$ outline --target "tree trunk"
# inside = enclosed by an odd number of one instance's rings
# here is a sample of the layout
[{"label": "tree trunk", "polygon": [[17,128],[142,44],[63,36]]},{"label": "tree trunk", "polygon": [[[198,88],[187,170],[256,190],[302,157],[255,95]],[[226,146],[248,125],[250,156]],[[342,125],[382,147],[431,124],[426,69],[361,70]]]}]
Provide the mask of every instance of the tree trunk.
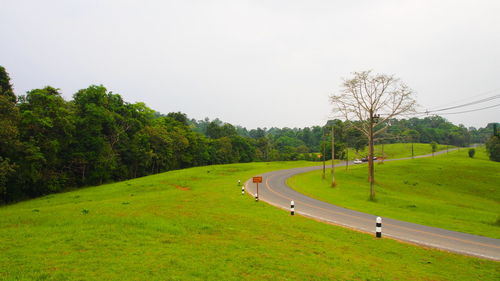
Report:
[{"label": "tree trunk", "polygon": [[85,171],[86,167],[87,166],[83,165],[82,174],[82,185],[86,184],[85,183]]}]

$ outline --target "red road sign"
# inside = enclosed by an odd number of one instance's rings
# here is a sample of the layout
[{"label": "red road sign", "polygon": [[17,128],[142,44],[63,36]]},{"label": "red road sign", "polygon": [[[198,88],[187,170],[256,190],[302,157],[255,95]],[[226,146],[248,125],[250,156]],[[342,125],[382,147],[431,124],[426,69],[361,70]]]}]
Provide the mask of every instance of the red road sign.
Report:
[{"label": "red road sign", "polygon": [[262,183],[262,177],[253,177],[253,183]]}]

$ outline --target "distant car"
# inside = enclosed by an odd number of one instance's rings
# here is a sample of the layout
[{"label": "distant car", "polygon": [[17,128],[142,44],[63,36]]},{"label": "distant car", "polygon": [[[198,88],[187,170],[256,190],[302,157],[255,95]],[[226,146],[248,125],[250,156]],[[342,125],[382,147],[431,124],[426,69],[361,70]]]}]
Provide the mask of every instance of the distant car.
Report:
[{"label": "distant car", "polygon": [[361,160],[357,159],[356,159],[352,162],[355,164],[359,164],[363,163]]},{"label": "distant car", "polygon": [[[368,157],[365,157],[360,160],[363,162],[368,162]],[[378,158],[374,156],[372,159],[374,160],[378,160]]]}]

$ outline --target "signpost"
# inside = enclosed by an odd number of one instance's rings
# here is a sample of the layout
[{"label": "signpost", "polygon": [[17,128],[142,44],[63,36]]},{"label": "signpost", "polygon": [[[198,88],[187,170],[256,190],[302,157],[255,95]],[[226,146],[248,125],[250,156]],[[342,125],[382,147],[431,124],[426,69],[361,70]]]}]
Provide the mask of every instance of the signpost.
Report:
[{"label": "signpost", "polygon": [[258,177],[253,177],[253,183],[256,183],[256,188],[257,186],[256,191],[257,191],[256,196],[256,200],[258,200],[259,196],[259,187],[258,189],[259,183],[262,183],[262,177],[260,176],[256,176]]}]

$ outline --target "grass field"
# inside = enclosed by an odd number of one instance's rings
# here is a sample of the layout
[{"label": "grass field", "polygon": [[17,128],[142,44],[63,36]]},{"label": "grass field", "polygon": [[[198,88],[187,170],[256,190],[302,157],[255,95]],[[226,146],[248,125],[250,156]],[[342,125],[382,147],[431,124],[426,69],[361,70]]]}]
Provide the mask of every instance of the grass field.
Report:
[{"label": "grass field", "polygon": [[[383,148],[383,154],[382,151],[382,145],[378,144],[374,146],[374,155],[378,157],[393,158],[397,158],[412,157],[412,144],[410,143],[396,143],[394,144],[385,144]],[[419,143],[415,143],[413,146],[414,151],[414,155],[424,155],[432,153],[432,149],[430,144]],[[353,149],[349,149],[349,159],[351,160],[359,158],[359,159],[367,156],[368,152],[366,146],[365,149],[357,152]],[[447,149],[447,145],[438,144],[437,151],[443,150]],[[454,146],[449,146],[448,148],[454,148]]]},{"label": "grass field", "polygon": [[336,169],[337,188],[330,188],[330,180],[321,180],[320,170],[298,175],[289,179],[288,184],[300,192],[330,203],[360,211],[402,220],[459,231],[496,238],[500,238],[500,163],[489,161],[486,156],[484,148],[476,148],[476,157],[472,159],[468,157],[466,149],[428,158],[397,161],[380,164],[375,164],[375,170],[377,201],[373,202],[368,201],[369,187],[367,180],[367,164],[351,166],[347,172],[344,167]]},{"label": "grass field", "polygon": [[497,280],[500,275],[500,263],[422,248],[388,239],[379,240],[370,235],[322,223],[299,216],[291,216],[286,212],[262,202],[256,203],[250,196],[242,196],[236,182],[267,171],[317,164],[308,162],[274,162],[201,167],[175,171],[137,179],[48,196],[7,206],[0,207],[0,280],[7,280],[407,280]]}]

